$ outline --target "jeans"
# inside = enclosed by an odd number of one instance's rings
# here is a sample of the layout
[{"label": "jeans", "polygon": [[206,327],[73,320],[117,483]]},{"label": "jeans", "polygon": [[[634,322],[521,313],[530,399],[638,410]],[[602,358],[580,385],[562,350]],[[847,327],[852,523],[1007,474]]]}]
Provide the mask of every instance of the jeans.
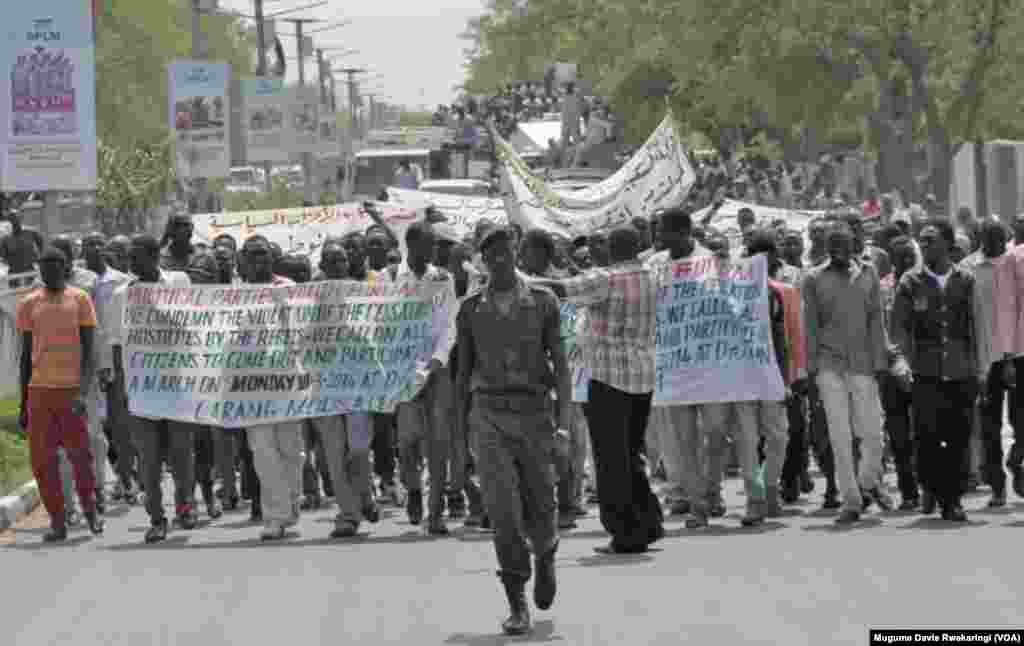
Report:
[{"label": "jeans", "polygon": [[212,494],[215,468],[222,478],[222,489],[227,499],[237,496],[235,465],[237,440],[236,431],[215,427],[196,428],[195,469],[197,482],[204,490],[204,495]]},{"label": "jeans", "polygon": [[628,548],[646,546],[663,521],[661,506],[651,490],[642,456],[642,451],[651,407],[652,393],[640,394],[627,393],[596,380],[589,382],[589,400],[585,407],[596,469],[601,522],[617,546]]},{"label": "jeans", "polygon": [[[835,459],[836,475],[844,506],[848,510],[860,511],[862,506],[861,489],[869,491],[881,485],[882,471],[881,461],[883,445],[881,407],[876,379],[872,376],[824,370],[817,375],[817,382],[827,417],[830,441]],[[861,458],[859,471],[855,469],[852,444],[855,437],[859,439]]]},{"label": "jeans", "polygon": [[807,429],[807,409],[808,397],[794,394],[788,398],[785,404],[788,424],[788,441],[780,480],[783,487],[798,487],[800,476],[808,470],[808,453],[809,445]]},{"label": "jeans", "polygon": [[373,470],[383,484],[393,484],[396,466],[396,423],[394,414],[374,413],[372,417],[374,432],[371,446],[373,455]]}]

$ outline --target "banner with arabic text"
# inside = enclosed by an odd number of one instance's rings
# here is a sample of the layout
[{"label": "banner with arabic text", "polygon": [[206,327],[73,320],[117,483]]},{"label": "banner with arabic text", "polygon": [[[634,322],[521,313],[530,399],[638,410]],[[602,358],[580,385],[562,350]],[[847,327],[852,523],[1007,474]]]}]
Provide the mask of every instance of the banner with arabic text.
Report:
[{"label": "banner with arabic text", "polygon": [[497,198],[453,195],[387,187],[389,203],[418,209],[433,206],[446,217],[446,223],[460,239],[473,234],[478,223],[484,219],[498,225],[508,225],[508,216],[503,199]]},{"label": "banner with arabic text", "polygon": [[649,219],[656,211],[682,205],[696,178],[685,149],[676,132],[671,115],[667,115],[640,150],[617,172],[600,183],[580,191],[560,191],[549,187],[545,181],[533,174],[525,162],[508,143],[493,133],[497,155],[502,162],[506,179],[511,190],[506,202],[510,216],[525,228],[540,228],[564,237],[579,237],[625,224],[637,217]]}]

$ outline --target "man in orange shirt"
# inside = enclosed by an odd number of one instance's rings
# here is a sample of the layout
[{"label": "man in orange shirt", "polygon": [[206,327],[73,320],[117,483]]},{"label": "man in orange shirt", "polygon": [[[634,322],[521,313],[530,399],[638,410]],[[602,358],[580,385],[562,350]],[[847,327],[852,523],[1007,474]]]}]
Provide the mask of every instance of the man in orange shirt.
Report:
[{"label": "man in orange shirt", "polygon": [[79,498],[91,531],[95,536],[103,532],[103,521],[97,516],[95,500],[96,479],[86,420],[87,412],[86,402],[94,373],[92,362],[93,336],[97,321],[92,300],[83,290],[66,286],[66,269],[71,261],[60,249],[48,248],[41,255],[39,265],[44,286],[29,293],[17,307],[17,329],[23,334],[23,349],[21,363],[21,425],[28,430],[33,473],[39,485],[44,505],[51,517],[51,530],[44,535],[45,542],[57,542],[67,539],[65,504],[56,450],[62,446],[73,467]]}]

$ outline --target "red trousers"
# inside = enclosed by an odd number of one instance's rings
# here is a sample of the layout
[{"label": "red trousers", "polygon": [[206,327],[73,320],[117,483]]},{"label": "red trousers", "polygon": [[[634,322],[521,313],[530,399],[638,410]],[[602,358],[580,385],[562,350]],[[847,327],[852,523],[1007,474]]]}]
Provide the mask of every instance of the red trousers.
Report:
[{"label": "red trousers", "polygon": [[95,511],[96,474],[90,445],[86,418],[73,415],[71,408],[72,403],[79,393],[78,389],[37,388],[29,387],[27,420],[32,467],[43,503],[51,518],[53,527],[63,526],[65,519],[65,502],[56,449],[63,447],[71,465],[82,510],[86,512]]}]

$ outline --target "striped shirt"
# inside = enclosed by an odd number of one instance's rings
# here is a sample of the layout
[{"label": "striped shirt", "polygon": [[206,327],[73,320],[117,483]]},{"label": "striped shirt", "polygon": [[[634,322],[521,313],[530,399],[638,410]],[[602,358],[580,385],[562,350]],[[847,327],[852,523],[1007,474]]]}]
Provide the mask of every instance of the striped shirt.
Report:
[{"label": "striped shirt", "polygon": [[567,300],[587,307],[586,320],[578,339],[584,364],[589,371],[592,379],[630,394],[644,394],[653,392],[656,383],[654,350],[656,317],[657,277],[655,272],[635,261],[604,269],[595,269],[564,282]]}]

